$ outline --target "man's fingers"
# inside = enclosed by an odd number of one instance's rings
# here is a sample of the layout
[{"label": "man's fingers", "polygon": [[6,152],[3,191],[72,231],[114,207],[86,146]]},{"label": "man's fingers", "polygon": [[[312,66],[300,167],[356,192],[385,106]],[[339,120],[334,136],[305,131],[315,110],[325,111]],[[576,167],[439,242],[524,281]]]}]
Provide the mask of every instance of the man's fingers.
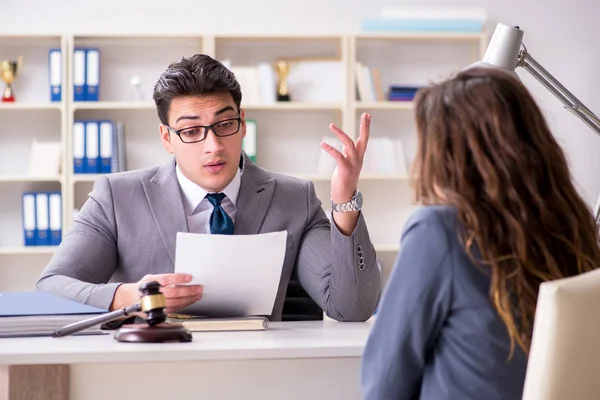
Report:
[{"label": "man's fingers", "polygon": [[170,286],[161,288],[161,292],[164,294],[167,299],[171,298],[175,298],[192,297],[202,294],[202,285],[181,285],[179,286]]},{"label": "man's fingers", "polygon": [[346,162],[345,157],[334,147],[325,142],[322,142],[321,145],[322,149],[332,156],[336,161],[338,165],[341,165],[342,163]]},{"label": "man's fingers", "polygon": [[360,132],[359,137],[356,143],[356,148],[358,155],[362,157],[366,153],[367,144],[370,134],[370,122],[371,118],[370,114],[363,113],[361,117]]},{"label": "man's fingers", "polygon": [[190,305],[201,299],[201,295],[196,296],[192,296],[176,298],[167,299],[166,304],[166,308],[165,313],[171,313],[177,311]]},{"label": "man's fingers", "polygon": [[355,157],[356,154],[355,145],[351,138],[344,132],[333,123],[329,125],[331,131],[338,137],[345,147],[346,154],[351,157]]},{"label": "man's fingers", "polygon": [[167,286],[171,285],[188,283],[192,280],[192,276],[188,274],[176,273],[172,273],[168,274],[146,275],[141,281],[147,282],[152,281],[156,281],[162,286]]}]

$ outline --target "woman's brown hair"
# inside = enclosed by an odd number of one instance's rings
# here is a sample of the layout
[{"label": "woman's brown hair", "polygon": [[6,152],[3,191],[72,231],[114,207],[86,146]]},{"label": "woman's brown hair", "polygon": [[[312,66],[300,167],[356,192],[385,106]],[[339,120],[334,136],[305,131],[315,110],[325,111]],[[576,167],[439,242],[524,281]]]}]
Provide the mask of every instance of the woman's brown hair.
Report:
[{"label": "woman's brown hair", "polygon": [[552,134],[536,102],[522,83],[507,73],[495,69],[472,68],[461,72],[449,80],[421,89],[415,97],[415,116],[418,133],[418,150],[411,168],[417,202],[424,205],[444,204],[456,207],[461,227],[460,238],[473,261],[488,270],[491,276],[490,299],[507,328],[511,344],[511,356],[516,342],[527,354],[530,346],[539,286],[542,282],[573,276],[596,268],[600,263],[598,231],[592,212],[578,193],[572,181],[565,155]]}]

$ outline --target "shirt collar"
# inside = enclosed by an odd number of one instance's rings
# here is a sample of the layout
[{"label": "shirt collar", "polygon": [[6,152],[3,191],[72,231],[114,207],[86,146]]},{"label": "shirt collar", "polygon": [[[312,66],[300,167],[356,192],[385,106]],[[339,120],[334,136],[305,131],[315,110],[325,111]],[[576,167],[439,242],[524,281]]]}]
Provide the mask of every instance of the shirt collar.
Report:
[{"label": "shirt collar", "polygon": [[[177,165],[176,166],[176,174],[183,194],[184,206],[188,215],[192,214],[198,205],[205,197],[209,192],[185,177]],[[241,170],[238,168],[232,181],[222,191],[233,204],[235,208],[236,205],[241,183]]]}]

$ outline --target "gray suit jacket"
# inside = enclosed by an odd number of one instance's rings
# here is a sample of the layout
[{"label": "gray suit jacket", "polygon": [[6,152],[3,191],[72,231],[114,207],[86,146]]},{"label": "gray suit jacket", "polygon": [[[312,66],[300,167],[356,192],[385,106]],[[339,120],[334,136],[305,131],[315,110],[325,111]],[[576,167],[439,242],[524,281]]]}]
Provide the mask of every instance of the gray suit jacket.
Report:
[{"label": "gray suit jacket", "polygon": [[[136,282],[147,274],[173,273],[177,232],[188,232],[187,221],[175,169],[175,162],[171,161],[159,167],[102,176],[97,180],[89,197],[81,209],[72,229],[66,235],[37,283],[37,289],[69,298],[82,303],[108,309],[119,284]],[[287,247],[280,283],[270,320],[280,320],[287,287],[292,273],[296,270],[298,280],[304,289],[329,316],[339,321],[362,321],[368,319],[375,310],[381,292],[381,277],[376,262],[376,255],[361,212],[357,227],[351,236],[344,236],[327,218],[315,193],[313,183],[265,170],[254,164],[243,154],[244,167],[238,199],[234,234],[253,234],[288,230]]]}]

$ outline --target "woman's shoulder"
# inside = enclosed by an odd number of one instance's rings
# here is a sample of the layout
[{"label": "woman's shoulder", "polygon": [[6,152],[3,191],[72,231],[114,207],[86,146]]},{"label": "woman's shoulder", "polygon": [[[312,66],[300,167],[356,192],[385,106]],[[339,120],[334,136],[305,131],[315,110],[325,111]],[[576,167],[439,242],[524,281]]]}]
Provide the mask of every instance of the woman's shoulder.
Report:
[{"label": "woman's shoulder", "polygon": [[449,205],[429,205],[427,206],[421,206],[411,214],[405,225],[404,232],[406,232],[416,225],[424,224],[431,227],[436,227],[447,231],[448,230],[455,232],[458,225],[457,209],[453,206]]}]

